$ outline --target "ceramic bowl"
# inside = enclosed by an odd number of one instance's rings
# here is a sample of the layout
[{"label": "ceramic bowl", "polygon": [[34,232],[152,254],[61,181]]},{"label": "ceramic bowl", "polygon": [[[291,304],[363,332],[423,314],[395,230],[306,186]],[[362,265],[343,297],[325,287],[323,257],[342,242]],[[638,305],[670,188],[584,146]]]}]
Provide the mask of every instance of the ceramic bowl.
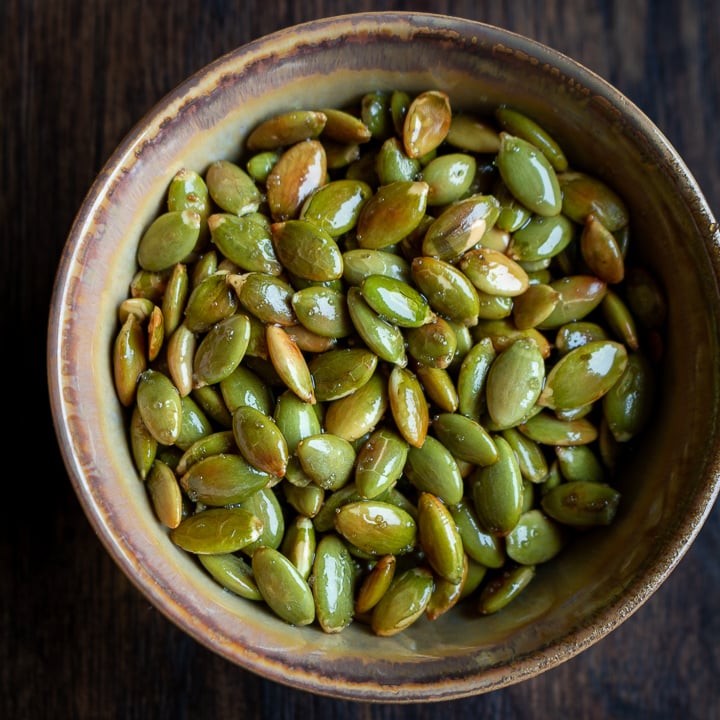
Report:
[{"label": "ceramic bowl", "polygon": [[[284,30],[242,46],[200,70],[158,103],[132,130],[103,167],[77,214],[58,269],[49,323],[48,370],[51,402],[58,439],[71,482],[92,526],[112,557],[147,599],[193,638],[233,663],[274,681],[319,694],[366,701],[407,702],[443,700],[483,693],[530,678],[570,659],[614,631],[656,591],[681,560],[701,528],[718,493],[720,461],[719,402],[720,299],[718,295],[720,233],[705,199],[677,151],[637,107],[600,77],[555,50],[496,27],[447,16],[411,13],[370,13],[323,19]],[[317,626],[291,627],[261,606],[224,592],[188,555],[173,545],[153,512],[128,450],[125,417],[114,390],[110,348],[117,330],[116,313],[136,269],[136,248],[141,232],[164,205],[169,177],[183,166],[203,172],[213,160],[237,157],[247,134],[261,119],[288,108],[340,106],[373,89],[403,89],[411,93],[432,88],[446,90],[454,105],[486,111],[504,102],[524,110],[556,138],[575,165],[593,172],[624,197],[630,209],[635,250],[665,289],[669,304],[657,413],[617,480],[624,499],[615,522],[600,535],[590,533],[539,570],[531,588],[498,614],[483,617],[451,612],[433,622],[421,621],[393,637],[378,638],[357,621],[340,634],[324,634]]]}]

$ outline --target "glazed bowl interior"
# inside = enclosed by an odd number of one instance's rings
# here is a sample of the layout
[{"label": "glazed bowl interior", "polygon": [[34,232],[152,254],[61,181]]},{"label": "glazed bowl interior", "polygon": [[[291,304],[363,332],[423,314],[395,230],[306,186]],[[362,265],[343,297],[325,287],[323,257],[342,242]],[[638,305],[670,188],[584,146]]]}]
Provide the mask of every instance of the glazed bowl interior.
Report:
[{"label": "glazed bowl interior", "polygon": [[[565,56],[532,41],[491,26],[439,15],[377,13],[319,20],[247,44],[200,71],[160,102],[123,141],[91,188],[72,228],[58,272],[49,327],[48,367],[51,401],[60,445],[72,483],[92,525],[114,559],[148,599],[191,636],[229,660],[273,680],[321,694],[372,701],[441,700],[485,692],[528,678],[571,658],[616,628],[662,584],[698,533],[718,493],[718,228],[689,171],[663,136],[637,108],[603,80]],[[484,617],[459,609],[432,622],[419,622],[396,636],[379,639],[358,622],[336,635],[323,634],[317,627],[290,627],[264,607],[231,595],[211,580],[189,555],[175,547],[154,515],[126,444],[126,418],[114,392],[110,351],[117,328],[115,318],[136,269],[136,245],[143,230],[162,207],[171,175],[184,166],[203,173],[213,160],[239,158],[247,131],[264,118],[288,108],[340,107],[373,89],[420,91],[432,88],[446,90],[454,108],[486,113],[503,102],[524,110],[555,136],[575,167],[603,178],[625,198],[630,209],[632,241],[643,264],[658,277],[670,301],[657,412],[616,482],[624,497],[612,528],[589,532],[552,562],[540,567],[531,588],[497,615]]]}]

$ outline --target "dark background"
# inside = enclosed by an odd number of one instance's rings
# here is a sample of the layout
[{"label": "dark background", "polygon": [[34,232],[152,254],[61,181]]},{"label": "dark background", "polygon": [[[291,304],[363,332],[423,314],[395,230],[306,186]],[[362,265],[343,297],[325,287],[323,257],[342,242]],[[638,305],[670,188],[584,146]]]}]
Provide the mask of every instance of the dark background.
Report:
[{"label": "dark background", "polygon": [[317,697],[267,681],[228,663],[185,636],[146,601],[120,571],[95,536],[75,496],[57,448],[47,400],[45,350],[47,316],[55,270],[73,217],[99,169],[125,134],[166,92],[206,63],[248,41],[288,25],[324,16],[367,10],[416,10],[458,15],[499,25],[551,45],[585,64],[618,87],[654,121],[683,156],[717,216],[720,210],[720,3],[710,0],[611,0],[379,2],[236,0],[0,0],[0,306],[4,409],[0,523],[0,717],[12,720],[27,718],[285,718],[391,719],[582,718],[704,720],[720,717],[720,510],[716,507],[690,551],[660,590],[615,632],[570,662],[521,684],[470,699],[410,706],[362,704]]}]

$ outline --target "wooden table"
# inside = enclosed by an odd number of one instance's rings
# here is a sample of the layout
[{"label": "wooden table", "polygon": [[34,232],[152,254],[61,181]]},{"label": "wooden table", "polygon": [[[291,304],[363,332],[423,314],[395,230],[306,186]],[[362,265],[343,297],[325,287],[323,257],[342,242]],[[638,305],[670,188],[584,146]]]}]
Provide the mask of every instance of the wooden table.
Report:
[{"label": "wooden table", "polygon": [[133,124],[172,87],[209,61],[239,45],[287,25],[323,16],[363,10],[410,9],[459,15],[500,25],[558,48],[611,81],[652,118],[686,160],[717,216],[720,210],[720,4],[714,0],[581,0],[562,2],[458,0],[415,2],[196,0],[3,0],[0,4],[0,242],[3,273],[1,309],[6,412],[0,548],[0,716],[9,720],[45,718],[136,718],[140,720],[218,718],[388,718],[526,718],[706,720],[720,716],[720,509],[714,509],[691,550],[660,591],[610,636],[565,665],[520,684],[476,698],[413,706],[367,705],[314,696],[264,680],[219,658],[180,632],[140,595],[109,557],[93,533],[74,494],[56,445],[45,388],[45,327],[54,274],[73,217],[98,170]]}]

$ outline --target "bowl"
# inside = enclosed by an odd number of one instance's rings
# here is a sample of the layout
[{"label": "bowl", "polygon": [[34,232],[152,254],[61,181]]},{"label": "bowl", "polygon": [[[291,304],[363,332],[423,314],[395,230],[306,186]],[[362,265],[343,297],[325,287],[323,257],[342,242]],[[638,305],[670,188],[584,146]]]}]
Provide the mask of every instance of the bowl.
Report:
[{"label": "bowl", "polygon": [[[56,277],[48,328],[48,381],[56,433],[71,482],[89,520],[108,552],[144,596],[192,638],[235,664],[277,682],[322,695],[373,702],[439,701],[485,693],[535,676],[569,660],[620,627],[668,578],[700,531],[718,493],[720,459],[718,350],[720,343],[720,232],[702,192],[679,155],[653,123],[613,86],[562,53],[500,28],[455,17],[418,13],[367,13],[323,19],[283,30],[240,47],[197,72],[159,102],[122,141],[90,188],[69,234]],[[247,134],[264,118],[288,109],[340,107],[369,91],[397,89],[413,94],[433,88],[447,92],[454,106],[487,112],[504,103],[519,108],[555,137],[574,165],[593,173],[623,196],[630,211],[633,249],[666,292],[667,310],[656,411],[616,480],[623,499],[612,526],[585,534],[550,562],[539,566],[531,588],[496,614],[448,613],[434,621],[419,621],[391,637],[378,637],[357,621],[338,634],[322,633],[317,626],[291,626],[260,605],[223,590],[196,562],[168,539],[168,530],[157,520],[128,448],[127,419],[114,388],[111,348],[117,331],[117,311],[135,273],[138,238],[164,205],[170,176],[184,166],[203,173],[212,161],[239,157]]]}]

